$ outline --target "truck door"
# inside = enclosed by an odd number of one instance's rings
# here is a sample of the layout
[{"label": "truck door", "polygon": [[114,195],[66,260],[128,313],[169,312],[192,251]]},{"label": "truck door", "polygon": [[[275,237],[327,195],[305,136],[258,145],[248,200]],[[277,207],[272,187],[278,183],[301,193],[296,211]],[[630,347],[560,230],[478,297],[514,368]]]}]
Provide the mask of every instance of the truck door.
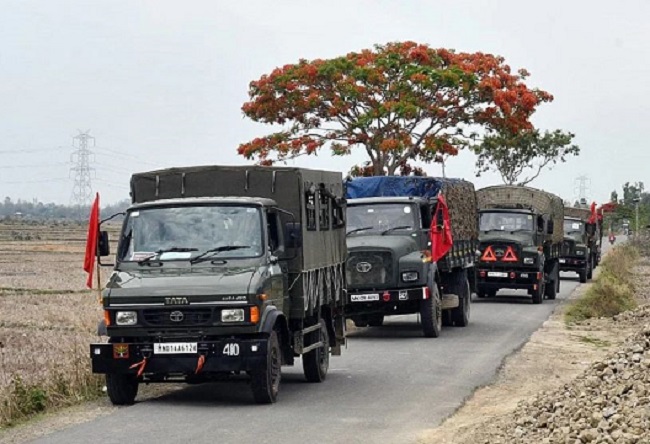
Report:
[{"label": "truck door", "polygon": [[[287,261],[278,260],[270,264],[271,278],[271,293],[269,297],[277,308],[284,311],[285,306],[288,310],[288,291],[284,291],[288,288],[288,270]],[[267,214],[267,235],[269,252],[276,258],[281,259],[285,253],[281,220],[277,211],[270,209]]]}]

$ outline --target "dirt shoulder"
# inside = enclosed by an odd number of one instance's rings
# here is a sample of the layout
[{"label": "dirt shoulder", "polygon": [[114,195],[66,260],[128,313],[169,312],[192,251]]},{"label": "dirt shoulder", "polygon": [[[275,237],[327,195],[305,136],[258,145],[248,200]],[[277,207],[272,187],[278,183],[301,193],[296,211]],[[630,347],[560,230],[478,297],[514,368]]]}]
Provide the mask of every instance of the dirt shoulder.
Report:
[{"label": "dirt shoulder", "polygon": [[[567,300],[560,304],[551,316],[523,347],[520,351],[507,358],[498,373],[494,384],[478,389],[457,412],[442,423],[439,427],[423,432],[417,441],[422,444],[445,444],[509,442],[508,439],[496,441],[490,430],[501,429],[514,420],[512,414],[521,403],[541,393],[550,392],[568,384],[590,367],[593,362],[601,359],[622,345],[628,336],[642,329],[648,321],[647,310],[641,308],[638,316],[633,313],[623,314],[610,319],[595,319],[569,327],[564,324],[563,315],[567,302],[581,297],[590,284],[578,286]],[[650,283],[650,261],[644,260],[636,269],[639,304],[647,304],[650,296],[647,289]]]}]

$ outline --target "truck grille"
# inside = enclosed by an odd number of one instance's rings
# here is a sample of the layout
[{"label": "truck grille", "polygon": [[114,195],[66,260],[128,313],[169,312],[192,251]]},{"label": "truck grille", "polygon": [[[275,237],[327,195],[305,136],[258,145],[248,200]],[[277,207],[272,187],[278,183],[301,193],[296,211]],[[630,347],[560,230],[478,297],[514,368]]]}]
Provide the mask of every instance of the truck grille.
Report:
[{"label": "truck grille", "polygon": [[348,286],[352,288],[368,288],[387,287],[393,285],[394,281],[393,264],[391,252],[350,252],[349,258],[346,265],[346,273]]},{"label": "truck grille", "polygon": [[171,327],[178,326],[197,326],[206,324],[210,322],[212,318],[212,308],[193,309],[185,308],[183,309],[151,309],[143,310],[142,314],[144,322],[151,326],[167,326]]},{"label": "truck grille", "polygon": [[569,239],[565,239],[562,244],[562,248],[561,253],[562,256],[570,256],[575,255],[575,248],[576,244],[575,241]]}]

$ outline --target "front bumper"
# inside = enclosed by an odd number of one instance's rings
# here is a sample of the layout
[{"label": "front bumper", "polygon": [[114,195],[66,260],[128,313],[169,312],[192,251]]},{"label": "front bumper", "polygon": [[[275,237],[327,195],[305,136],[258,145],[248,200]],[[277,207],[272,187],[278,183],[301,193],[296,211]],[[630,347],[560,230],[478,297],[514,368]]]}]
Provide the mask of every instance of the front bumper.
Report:
[{"label": "front bumper", "polygon": [[382,314],[386,315],[395,314],[409,314],[418,312],[420,307],[420,301],[429,297],[429,295],[426,287],[415,287],[417,288],[380,290],[374,291],[348,289],[345,312],[348,316],[375,314]]},{"label": "front bumper", "polygon": [[[137,374],[141,370],[144,375],[159,375],[180,374],[187,375],[249,371],[266,365],[267,344],[268,340],[262,337],[253,339],[227,338],[210,341],[197,341],[197,353],[169,354],[154,354],[154,342],[124,343],[94,343],[90,345],[90,353],[93,373],[107,374]],[[204,357],[199,365],[200,356]],[[146,362],[142,369],[142,361]]]},{"label": "front bumper", "polygon": [[559,262],[560,271],[573,271],[577,272],[585,270],[587,266],[587,262],[586,258],[582,256],[578,257],[570,257],[560,257]]},{"label": "front bumper", "polygon": [[477,272],[477,280],[479,292],[487,290],[497,290],[505,288],[510,289],[515,289],[536,290],[544,278],[543,273],[536,270],[508,269],[495,269],[479,268]]}]

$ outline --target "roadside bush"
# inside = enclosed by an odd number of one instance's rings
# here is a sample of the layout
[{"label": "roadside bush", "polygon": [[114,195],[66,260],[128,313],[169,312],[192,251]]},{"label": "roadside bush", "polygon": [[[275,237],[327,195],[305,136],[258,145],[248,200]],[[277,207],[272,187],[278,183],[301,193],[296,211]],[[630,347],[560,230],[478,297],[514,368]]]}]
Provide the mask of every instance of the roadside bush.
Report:
[{"label": "roadside bush", "polygon": [[600,266],[600,272],[594,280],[592,285],[588,288],[584,296],[570,305],[565,312],[565,321],[570,324],[590,318],[605,317],[611,317],[624,311],[633,309],[637,306],[633,278],[633,269],[639,257],[639,252],[633,245],[624,244],[614,248],[610,253],[605,256]]}]

